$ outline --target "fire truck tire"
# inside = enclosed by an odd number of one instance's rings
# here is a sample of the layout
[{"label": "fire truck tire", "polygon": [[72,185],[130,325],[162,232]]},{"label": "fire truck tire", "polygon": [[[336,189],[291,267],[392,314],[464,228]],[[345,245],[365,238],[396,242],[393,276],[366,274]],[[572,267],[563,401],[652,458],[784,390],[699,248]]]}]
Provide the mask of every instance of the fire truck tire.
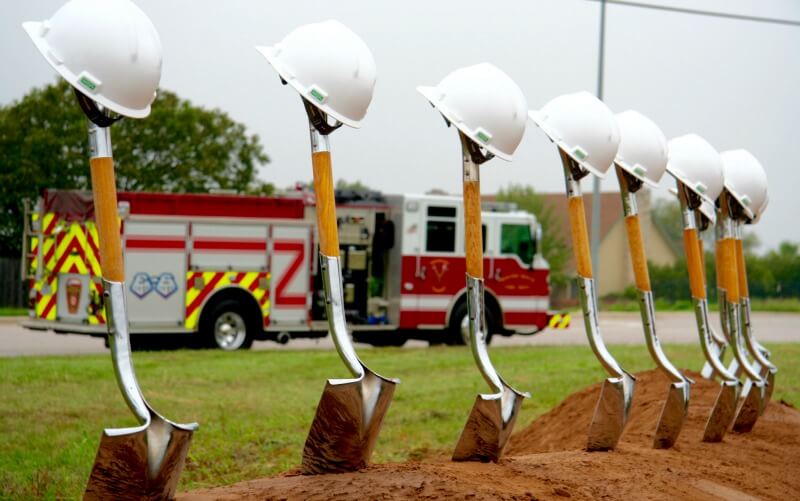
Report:
[{"label": "fire truck tire", "polygon": [[210,310],[208,315],[204,315],[201,319],[201,333],[210,347],[217,348],[227,351],[233,351],[241,349],[249,349],[253,343],[256,324],[241,303],[228,299],[221,301]]},{"label": "fire truck tire", "polygon": [[[468,338],[468,328],[467,305],[465,301],[460,301],[455,307],[451,315],[449,325],[444,340],[446,345],[463,345],[467,344]],[[492,308],[486,308],[485,315],[488,333],[486,338],[487,345],[491,343],[496,324],[495,319],[496,315]]]}]

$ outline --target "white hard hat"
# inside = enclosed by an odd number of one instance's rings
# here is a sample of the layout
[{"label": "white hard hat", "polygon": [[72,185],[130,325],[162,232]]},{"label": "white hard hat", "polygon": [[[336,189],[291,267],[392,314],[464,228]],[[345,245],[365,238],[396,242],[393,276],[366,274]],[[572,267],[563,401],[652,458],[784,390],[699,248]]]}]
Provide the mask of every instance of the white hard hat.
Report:
[{"label": "white hard hat", "polygon": [[620,132],[621,138],[615,161],[621,168],[638,179],[653,187],[657,186],[666,169],[667,157],[667,139],[659,127],[645,116],[634,110],[629,110],[615,115]]},{"label": "white hard hat", "polygon": [[417,90],[451,123],[474,142],[499,158],[510,161],[524,134],[527,118],[527,102],[521,90],[511,78],[492,64],[482,63],[456,70],[448,75],[435,87],[419,86]]},{"label": "white hard hat", "polygon": [[614,161],[620,142],[619,128],[612,112],[604,103],[588,92],[582,91],[576,93],[561,95],[551,100],[539,111],[531,110],[528,115],[548,136],[556,144],[580,165],[599,177],[603,178]]},{"label": "white hard hat", "polygon": [[358,128],[365,115],[372,99],[376,76],[376,66],[372,53],[360,37],[338,21],[329,20],[323,22],[304,25],[293,30],[281,41],[272,46],[260,46],[256,47],[279,74],[283,80],[294,88],[306,100],[333,118],[351,127]]},{"label": "white hard hat", "polygon": [[42,22],[25,22],[23,27],[47,61],[61,76],[80,92],[104,107],[122,115],[134,118],[142,118],[147,116],[161,77],[162,49],[158,33],[147,15],[129,0],[71,0],[60,8],[50,19]]},{"label": "white hard hat", "polygon": [[671,139],[668,144],[668,154],[667,171],[679,181],[702,199],[714,203],[723,190],[723,172],[722,161],[719,154],[707,141],[694,133]]},{"label": "white hard hat", "polygon": [[759,161],[747,150],[741,149],[737,150],[731,150],[720,153],[722,160],[724,172],[724,187],[742,207],[748,219],[753,219],[757,211],[763,205],[767,198],[767,178],[765,170]]}]

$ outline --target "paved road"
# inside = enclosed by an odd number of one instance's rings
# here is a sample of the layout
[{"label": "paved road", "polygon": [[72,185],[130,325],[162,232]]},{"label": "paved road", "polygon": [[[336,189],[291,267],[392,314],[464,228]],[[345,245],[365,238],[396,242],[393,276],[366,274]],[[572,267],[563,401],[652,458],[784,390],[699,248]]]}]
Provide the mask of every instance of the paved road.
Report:
[{"label": "paved road", "polygon": [[[18,325],[21,318],[0,317],[0,357],[35,355],[65,355],[103,353],[107,352],[103,339],[80,335],[61,335],[50,332],[30,331]],[[763,342],[800,342],[800,314],[778,313],[757,313],[752,317],[758,339]],[[534,336],[495,337],[493,345],[501,346],[586,344],[585,333],[580,316],[573,316],[572,326],[564,330],[548,330]],[[600,319],[603,336],[609,344],[635,344],[643,342],[639,313],[600,313]],[[698,341],[693,316],[688,312],[657,314],[657,326],[660,339],[665,343],[694,343]],[[330,337],[319,340],[296,339],[284,346],[268,341],[254,343],[254,350],[312,349],[333,349]],[[426,347],[428,343],[420,341],[408,341],[406,348]],[[711,321],[716,324],[716,312]]]}]

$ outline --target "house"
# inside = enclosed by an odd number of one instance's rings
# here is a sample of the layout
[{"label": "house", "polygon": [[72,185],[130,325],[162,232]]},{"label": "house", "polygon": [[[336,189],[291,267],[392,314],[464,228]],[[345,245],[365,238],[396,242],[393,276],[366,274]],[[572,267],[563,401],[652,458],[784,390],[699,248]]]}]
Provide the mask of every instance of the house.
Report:
[{"label": "house", "polygon": [[[609,294],[621,293],[628,287],[634,284],[633,271],[629,254],[620,192],[602,192],[600,196],[600,247],[598,255],[599,264],[595,264],[593,271],[598,283],[598,296],[602,297]],[[681,250],[675,247],[661,227],[650,216],[650,192],[645,189],[637,193],[637,198],[643,238],[648,261],[660,265],[670,265],[678,260]],[[562,241],[571,248],[571,239],[567,206],[567,197],[562,193],[540,194],[546,206],[550,208],[557,223],[555,226]],[[578,296],[573,284],[565,290],[554,290],[552,294],[557,303],[559,299],[569,302]],[[587,192],[584,196],[588,228],[591,232],[593,195]],[[575,261],[571,258],[567,267],[567,275],[575,275]]]}]

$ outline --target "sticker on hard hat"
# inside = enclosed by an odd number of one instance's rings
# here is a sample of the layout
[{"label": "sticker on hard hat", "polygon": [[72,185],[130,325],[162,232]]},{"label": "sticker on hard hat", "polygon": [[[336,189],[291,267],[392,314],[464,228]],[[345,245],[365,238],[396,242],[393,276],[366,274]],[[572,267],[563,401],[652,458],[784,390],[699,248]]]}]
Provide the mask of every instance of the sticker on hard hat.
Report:
[{"label": "sticker on hard hat", "polygon": [[698,182],[695,186],[695,191],[701,194],[705,194],[707,190],[707,187],[702,183]]},{"label": "sticker on hard hat", "polygon": [[485,144],[489,144],[492,138],[491,134],[488,133],[482,130],[478,130],[477,132],[476,130],[476,136],[479,140]]},{"label": "sticker on hard hat", "polygon": [[644,177],[646,172],[646,169],[642,166],[638,164],[633,168],[634,173],[640,177]]},{"label": "sticker on hard hat", "polygon": [[310,95],[321,104],[325,102],[328,96],[325,92],[315,87],[310,90]]},{"label": "sticker on hard hat", "polygon": [[588,156],[587,152],[581,148],[580,147],[577,147],[573,148],[573,155],[579,159],[580,160],[585,160]]},{"label": "sticker on hard hat", "polygon": [[84,72],[78,76],[78,81],[82,86],[88,90],[93,92],[97,91],[101,83],[87,73]]}]

